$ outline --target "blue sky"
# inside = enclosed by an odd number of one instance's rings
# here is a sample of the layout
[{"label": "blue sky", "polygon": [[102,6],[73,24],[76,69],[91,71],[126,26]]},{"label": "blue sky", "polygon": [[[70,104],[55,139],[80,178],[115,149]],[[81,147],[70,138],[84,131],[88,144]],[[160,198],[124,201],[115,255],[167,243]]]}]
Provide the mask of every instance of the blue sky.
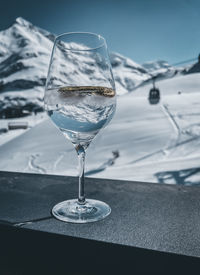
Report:
[{"label": "blue sky", "polygon": [[198,0],[100,0],[59,0],[55,1],[39,0],[30,1],[26,0],[4,0],[1,3],[1,10],[0,29],[5,29],[14,21],[16,17],[21,16],[35,24],[56,34],[73,31],[87,31],[99,33],[106,38],[110,51],[115,51],[131,58],[138,63],[142,63],[146,61],[159,59],[166,60],[172,64],[184,60],[196,57],[200,51],[200,18],[199,14],[200,8],[200,1]]}]

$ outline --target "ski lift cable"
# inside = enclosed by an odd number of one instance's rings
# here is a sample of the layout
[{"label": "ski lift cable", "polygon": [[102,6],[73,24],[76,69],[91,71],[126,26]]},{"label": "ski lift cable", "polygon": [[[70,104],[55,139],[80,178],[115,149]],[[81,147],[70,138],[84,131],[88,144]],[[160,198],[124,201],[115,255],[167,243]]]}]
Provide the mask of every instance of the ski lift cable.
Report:
[{"label": "ski lift cable", "polygon": [[194,58],[190,59],[187,60],[183,61],[181,61],[170,65],[173,66],[174,66],[182,64],[191,62],[196,60],[198,58]]},{"label": "ski lift cable", "polygon": [[[149,73],[150,77],[149,79],[152,81],[153,87],[154,88],[151,88],[149,92],[149,96],[148,99],[150,104],[153,105],[158,104],[160,101],[160,91],[157,87],[156,89],[155,82],[158,75],[155,75],[155,71]],[[194,59],[190,59],[176,63],[170,65],[172,66],[175,66],[181,64],[188,63],[196,60],[196,58],[192,58]],[[200,54],[198,58],[198,59],[200,63]],[[176,121],[172,121],[174,122],[175,125],[176,123]],[[168,69],[169,68],[166,68],[166,72]],[[179,127],[176,124],[177,128]],[[165,107],[163,104],[163,108]],[[165,111],[164,114],[166,115]],[[169,117],[168,118],[169,120]]]},{"label": "ski lift cable", "polygon": [[[175,63],[171,64],[168,65],[172,66],[175,66],[191,62],[197,60],[197,56],[196,58],[189,59]],[[158,70],[155,70],[149,73],[149,74],[153,81],[153,78],[155,82],[156,77],[155,73],[156,73],[161,69],[156,69]],[[165,69],[168,70],[168,68]]]}]

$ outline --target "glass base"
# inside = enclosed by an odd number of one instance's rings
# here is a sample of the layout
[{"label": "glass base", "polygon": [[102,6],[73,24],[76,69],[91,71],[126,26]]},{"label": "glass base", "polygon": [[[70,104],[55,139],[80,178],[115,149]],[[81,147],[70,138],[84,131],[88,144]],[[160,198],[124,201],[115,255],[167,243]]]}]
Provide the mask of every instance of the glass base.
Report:
[{"label": "glass base", "polygon": [[97,200],[87,199],[85,203],[86,204],[80,204],[77,199],[72,199],[74,200],[69,200],[61,202],[54,206],[52,210],[52,213],[54,217],[62,221],[74,223],[83,223],[94,222],[103,219],[111,213],[111,208],[105,203]]}]

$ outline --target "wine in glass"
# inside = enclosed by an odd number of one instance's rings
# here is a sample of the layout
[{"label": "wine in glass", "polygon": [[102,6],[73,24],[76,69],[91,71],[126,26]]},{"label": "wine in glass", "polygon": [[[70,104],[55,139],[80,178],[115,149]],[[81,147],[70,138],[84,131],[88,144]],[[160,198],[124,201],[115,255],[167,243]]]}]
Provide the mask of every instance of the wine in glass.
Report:
[{"label": "wine in glass", "polygon": [[84,187],[84,177],[85,155],[86,150],[91,142],[98,132],[108,124],[114,115],[116,107],[116,97],[115,86],[110,62],[105,39],[99,35],[91,33],[80,33],[76,32],[59,35],[55,40],[52,52],[46,84],[44,101],[46,110],[52,121],[59,128],[66,138],[70,140],[74,146],[78,156],[79,162],[79,186],[78,199],[67,200],[59,203],[53,207],[52,213],[57,219],[68,222],[83,223],[96,221],[104,218],[111,213],[110,207],[105,203],[101,201],[85,198]]}]

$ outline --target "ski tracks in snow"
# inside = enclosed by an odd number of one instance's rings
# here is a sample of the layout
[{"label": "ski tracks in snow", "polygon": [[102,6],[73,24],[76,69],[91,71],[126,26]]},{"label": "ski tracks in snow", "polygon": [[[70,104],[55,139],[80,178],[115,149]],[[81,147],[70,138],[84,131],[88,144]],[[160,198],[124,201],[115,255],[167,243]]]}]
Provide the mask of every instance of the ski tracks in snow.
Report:
[{"label": "ski tracks in snow", "polygon": [[175,134],[175,136],[171,138],[165,148],[162,149],[162,150],[165,155],[169,155],[169,150],[170,150],[176,147],[179,143],[181,139],[182,130],[181,129],[179,125],[175,119],[175,118],[170,111],[167,105],[168,104],[161,104],[161,109],[165,115],[172,126],[174,130]]},{"label": "ski tracks in snow", "polygon": [[40,165],[36,164],[36,160],[40,157],[40,154],[38,153],[34,153],[36,154],[31,154],[29,157],[28,166],[29,170],[33,171],[31,172],[35,172],[39,173],[44,174],[46,173],[46,169],[45,169]]},{"label": "ski tracks in snow", "polygon": [[[167,104],[161,104],[161,109],[164,114],[165,115],[172,126],[174,130],[175,134],[173,134],[173,138],[172,136],[169,141],[165,147],[146,155],[131,162],[131,164],[135,164],[155,156],[156,155],[164,155],[166,159],[169,155],[181,146],[191,142],[193,142],[198,139],[199,139],[199,136],[192,136],[192,138],[190,133],[190,135],[180,127],[180,126],[176,120],[174,115],[171,113],[169,108]],[[186,136],[188,137],[189,135],[189,138],[183,138],[184,135],[184,137]]]}]

